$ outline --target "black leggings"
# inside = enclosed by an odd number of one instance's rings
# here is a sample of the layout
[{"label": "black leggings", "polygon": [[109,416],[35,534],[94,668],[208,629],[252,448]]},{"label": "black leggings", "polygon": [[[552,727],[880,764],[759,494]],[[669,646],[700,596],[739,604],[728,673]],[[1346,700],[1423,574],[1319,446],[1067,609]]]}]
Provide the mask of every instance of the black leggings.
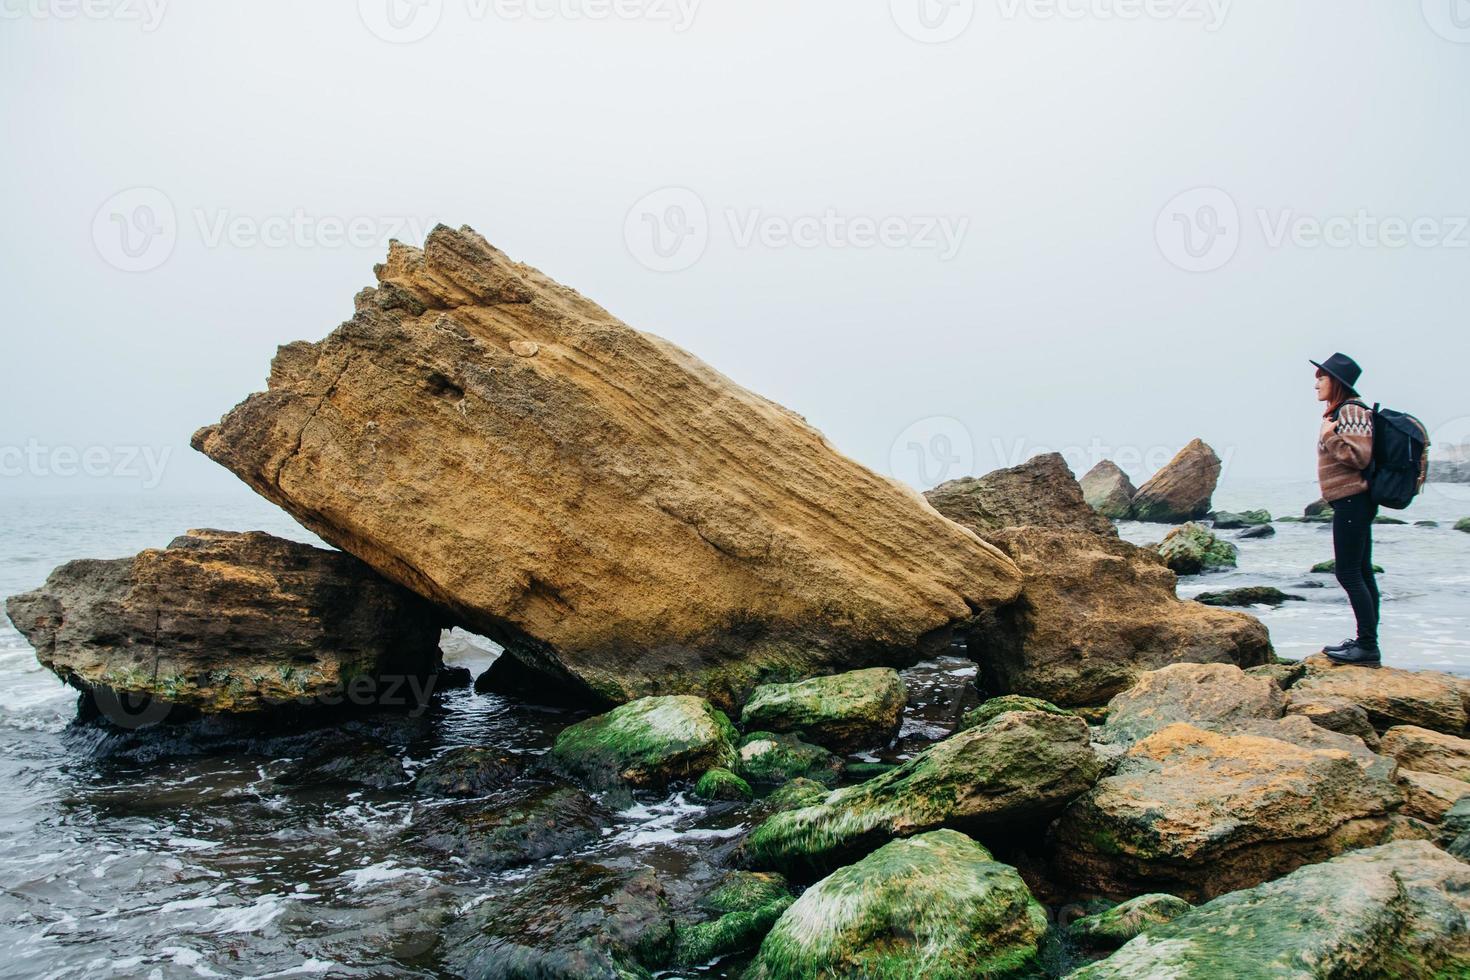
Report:
[{"label": "black leggings", "polygon": [[1333,536],[1337,580],[1348,595],[1357,621],[1357,640],[1366,649],[1375,650],[1378,646],[1378,634],[1380,595],[1373,570],[1372,553],[1372,527],[1378,509],[1366,491],[1334,501]]}]

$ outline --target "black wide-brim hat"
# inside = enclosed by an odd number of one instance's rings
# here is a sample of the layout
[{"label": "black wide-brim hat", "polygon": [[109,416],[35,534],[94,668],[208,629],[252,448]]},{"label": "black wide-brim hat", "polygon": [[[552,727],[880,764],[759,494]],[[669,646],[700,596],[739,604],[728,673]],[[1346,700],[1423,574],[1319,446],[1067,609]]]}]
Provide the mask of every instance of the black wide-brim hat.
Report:
[{"label": "black wide-brim hat", "polygon": [[1356,393],[1356,386],[1362,372],[1361,367],[1350,357],[1341,353],[1335,353],[1323,362],[1309,361],[1322,371]]}]

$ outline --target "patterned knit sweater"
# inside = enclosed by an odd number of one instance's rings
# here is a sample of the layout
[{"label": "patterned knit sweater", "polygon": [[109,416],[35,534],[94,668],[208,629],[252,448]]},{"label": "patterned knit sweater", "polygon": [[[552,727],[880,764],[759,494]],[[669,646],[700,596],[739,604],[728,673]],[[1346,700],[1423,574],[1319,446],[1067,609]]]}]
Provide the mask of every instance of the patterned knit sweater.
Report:
[{"label": "patterned knit sweater", "polygon": [[[1370,463],[1373,455],[1373,418],[1371,410],[1354,403],[1344,403],[1339,411],[1335,428],[1318,441],[1318,479],[1323,498],[1331,502],[1368,490],[1368,484],[1363,472]],[[1330,418],[1332,413],[1330,408],[1323,418]]]}]

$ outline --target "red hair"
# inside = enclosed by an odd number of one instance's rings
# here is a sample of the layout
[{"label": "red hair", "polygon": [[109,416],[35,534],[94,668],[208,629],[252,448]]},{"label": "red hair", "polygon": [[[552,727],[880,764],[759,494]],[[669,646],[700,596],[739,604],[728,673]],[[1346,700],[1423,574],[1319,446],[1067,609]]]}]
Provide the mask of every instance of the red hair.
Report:
[{"label": "red hair", "polygon": [[1317,378],[1328,377],[1329,383],[1328,414],[1336,410],[1345,402],[1356,395],[1355,391],[1336,378],[1319,368],[1316,373]]}]

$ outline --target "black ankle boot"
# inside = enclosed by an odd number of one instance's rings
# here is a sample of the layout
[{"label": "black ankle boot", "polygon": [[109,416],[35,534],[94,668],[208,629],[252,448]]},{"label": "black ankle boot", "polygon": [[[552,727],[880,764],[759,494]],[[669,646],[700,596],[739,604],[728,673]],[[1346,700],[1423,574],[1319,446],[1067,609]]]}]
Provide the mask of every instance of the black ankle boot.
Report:
[{"label": "black ankle boot", "polygon": [[1351,665],[1376,668],[1381,666],[1381,653],[1377,648],[1367,649],[1355,641],[1339,651],[1328,651],[1327,655],[1335,664]]},{"label": "black ankle boot", "polygon": [[1348,638],[1337,644],[1323,647],[1323,652],[1329,654],[1342,651],[1355,644],[1356,640],[1352,638]]}]

